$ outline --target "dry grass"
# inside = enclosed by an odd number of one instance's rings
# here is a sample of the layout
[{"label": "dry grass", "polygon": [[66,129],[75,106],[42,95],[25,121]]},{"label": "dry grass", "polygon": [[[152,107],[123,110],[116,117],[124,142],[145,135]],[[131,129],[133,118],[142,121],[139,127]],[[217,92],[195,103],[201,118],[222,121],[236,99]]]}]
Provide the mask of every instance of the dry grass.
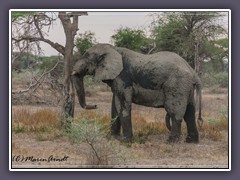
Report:
[{"label": "dry grass", "polygon": [[202,129],[200,129],[201,137],[204,138],[211,139],[215,141],[221,140],[225,135],[225,132],[228,131],[228,119],[223,118],[218,120],[214,119],[208,119],[207,122],[204,123]]},{"label": "dry grass", "polygon": [[[13,110],[13,124],[12,129],[14,133],[18,133],[31,132],[35,133],[37,140],[42,141],[48,140],[52,140],[61,136],[62,134],[61,130],[60,125],[59,113],[53,110],[45,108],[46,109],[33,110],[26,108],[19,108]],[[134,137],[134,142],[141,144],[145,144],[149,135],[163,134],[167,135],[169,131],[166,127],[165,122],[160,121],[150,122],[147,121],[147,115],[135,113],[132,113],[132,122]],[[220,119],[216,119],[216,117],[210,117],[205,120],[203,126],[200,131],[201,138],[209,138],[216,141],[222,138],[223,132],[228,130],[228,119],[227,115],[225,111],[220,111],[218,117]],[[77,115],[76,119],[82,118],[90,120],[97,120],[101,124],[106,126],[110,126],[110,115],[100,113],[93,110],[88,110],[86,111],[82,111]],[[186,132],[186,128],[183,124],[182,130]]]},{"label": "dry grass", "polygon": [[132,122],[134,137],[134,142],[142,144],[145,144],[147,139],[149,135],[162,134],[160,133],[166,134],[168,131],[166,127],[165,123],[161,122],[147,122],[146,117],[148,116],[144,116],[139,114],[133,113],[132,116]]},{"label": "dry grass", "polygon": [[225,88],[221,88],[218,86],[212,86],[208,88],[206,88],[206,91],[210,94],[227,94],[228,92],[229,91]]},{"label": "dry grass", "polygon": [[13,109],[12,118],[13,116],[12,127],[12,131],[15,133],[29,133],[36,138],[36,140],[40,141],[53,140],[62,136],[63,132],[61,130],[60,117],[59,113],[50,109],[46,109],[32,110],[28,108],[19,108],[17,109]]},{"label": "dry grass", "polygon": [[[146,117],[148,117],[141,114],[133,113],[132,114],[132,122],[134,137],[135,139],[133,140],[137,143],[138,143],[142,144],[146,142],[148,135],[151,135],[163,133],[164,134],[168,133],[168,129],[166,127],[165,123],[161,122],[147,122]],[[110,115],[109,115],[98,113],[95,111],[81,111],[76,118],[77,119],[81,118],[85,118],[90,120],[95,119],[98,121],[102,124],[107,126],[110,125],[110,121],[111,119]]]},{"label": "dry grass", "polygon": [[12,130],[17,133],[20,132],[48,132],[52,130],[60,127],[60,124],[59,113],[52,110],[47,109],[43,109],[35,111],[30,110],[32,109],[22,108],[18,108],[20,109],[14,109],[13,112],[13,123]]}]

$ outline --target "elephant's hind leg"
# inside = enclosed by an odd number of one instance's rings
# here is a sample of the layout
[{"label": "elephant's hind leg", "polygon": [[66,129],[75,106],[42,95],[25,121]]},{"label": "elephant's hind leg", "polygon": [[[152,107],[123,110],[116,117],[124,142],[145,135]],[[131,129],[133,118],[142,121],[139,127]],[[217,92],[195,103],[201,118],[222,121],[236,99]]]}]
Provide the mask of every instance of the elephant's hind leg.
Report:
[{"label": "elephant's hind leg", "polygon": [[187,107],[184,117],[184,119],[186,122],[187,128],[187,132],[188,134],[186,140],[187,143],[197,143],[199,142],[199,138],[198,131],[196,126],[195,117],[195,107],[193,102],[192,102],[188,104]]},{"label": "elephant's hind leg", "polygon": [[171,115],[172,123],[170,135],[168,139],[168,143],[178,142],[180,137],[181,131],[181,124],[182,120],[177,120],[175,117],[175,115]]}]

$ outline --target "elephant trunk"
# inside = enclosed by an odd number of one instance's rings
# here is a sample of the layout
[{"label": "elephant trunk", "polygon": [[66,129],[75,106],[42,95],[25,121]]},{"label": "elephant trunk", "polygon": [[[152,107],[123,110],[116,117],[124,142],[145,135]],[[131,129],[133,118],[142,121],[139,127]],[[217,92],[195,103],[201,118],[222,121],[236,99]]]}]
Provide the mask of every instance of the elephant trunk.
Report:
[{"label": "elephant trunk", "polygon": [[81,76],[73,72],[72,76],[72,80],[76,90],[80,106],[85,109],[95,109],[98,107],[95,105],[86,105],[85,94],[83,79],[84,76]]}]

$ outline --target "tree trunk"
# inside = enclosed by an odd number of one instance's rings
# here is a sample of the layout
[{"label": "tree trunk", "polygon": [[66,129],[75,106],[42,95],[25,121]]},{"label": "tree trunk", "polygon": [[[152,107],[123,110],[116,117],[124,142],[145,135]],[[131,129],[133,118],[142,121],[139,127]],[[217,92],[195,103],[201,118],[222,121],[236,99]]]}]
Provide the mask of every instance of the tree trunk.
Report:
[{"label": "tree trunk", "polygon": [[[73,84],[70,77],[71,76],[72,66],[72,60],[73,56],[72,53],[73,53],[71,49],[73,49],[73,47],[71,48],[72,45],[70,44],[67,46],[66,47],[64,59],[64,73],[63,92],[63,103],[61,113],[61,121],[64,126],[69,123],[71,117],[74,117],[74,111],[75,99],[75,95],[73,87]],[[68,44],[67,42],[66,45]]]},{"label": "tree trunk", "polygon": [[[61,113],[61,120],[62,124],[64,127],[68,127],[69,121],[70,123],[72,117],[74,117],[75,96],[73,84],[71,78],[72,67],[73,55],[74,42],[74,38],[78,29],[78,15],[84,15],[80,13],[82,12],[74,12],[70,14],[65,12],[59,12],[59,17],[62,23],[64,30],[66,38],[65,50],[64,57],[64,72],[63,93],[63,103]],[[72,20],[72,22],[70,18],[74,18]]]},{"label": "tree trunk", "polygon": [[199,50],[199,45],[198,41],[195,45],[195,51],[194,64],[194,68],[197,74],[200,75],[200,65]]}]

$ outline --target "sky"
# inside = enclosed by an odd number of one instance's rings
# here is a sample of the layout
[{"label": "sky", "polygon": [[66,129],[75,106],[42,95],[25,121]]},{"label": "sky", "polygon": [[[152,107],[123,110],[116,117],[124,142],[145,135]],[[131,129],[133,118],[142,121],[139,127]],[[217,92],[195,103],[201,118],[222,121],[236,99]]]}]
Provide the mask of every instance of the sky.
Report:
[{"label": "sky", "polygon": [[[138,28],[148,31],[151,21],[152,23],[152,19],[151,15],[155,12],[88,12],[88,16],[79,16],[79,31],[76,33],[83,33],[86,31],[90,31],[95,33],[95,36],[98,43],[108,43],[112,44],[111,37],[115,32],[118,28],[123,27]],[[61,25],[60,21],[57,21],[48,32],[48,38],[54,42],[57,42],[63,45],[65,44],[65,37],[63,29]],[[44,55],[48,56],[52,55],[56,55],[59,53],[47,44],[45,43],[40,43],[43,50]],[[227,16],[222,21],[223,25],[227,27]]]},{"label": "sky", "polygon": [[[152,12],[88,12],[88,16],[80,16],[79,19],[79,29],[77,33],[83,33],[86,31],[90,31],[95,33],[95,36],[98,43],[108,43],[112,44],[111,37],[119,27],[141,28],[145,29],[149,27],[151,20],[150,14],[152,14]],[[50,30],[48,33],[48,38],[55,42],[57,42],[63,45],[65,44],[65,37],[62,26],[61,25],[59,21],[55,23],[55,24]],[[59,53],[58,52],[45,43],[41,43],[41,46],[45,55],[56,55]]]}]

